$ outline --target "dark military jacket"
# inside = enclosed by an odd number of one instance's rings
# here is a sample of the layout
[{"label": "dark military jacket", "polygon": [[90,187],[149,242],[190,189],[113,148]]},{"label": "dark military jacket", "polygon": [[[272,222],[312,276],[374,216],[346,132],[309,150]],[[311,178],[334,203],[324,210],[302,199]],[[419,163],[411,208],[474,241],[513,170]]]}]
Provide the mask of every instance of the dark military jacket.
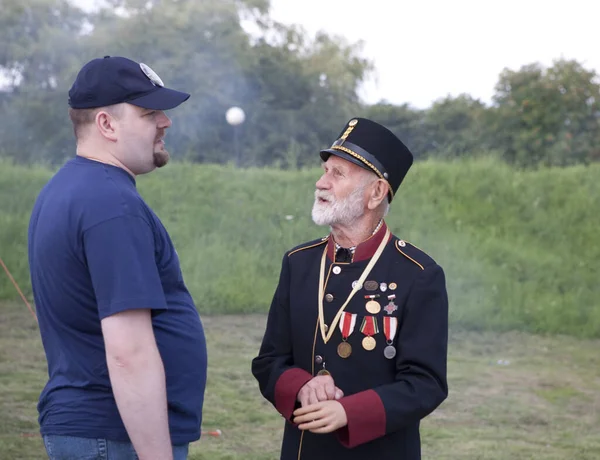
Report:
[{"label": "dark military jacket", "polygon": [[[252,362],[252,370],[262,394],[286,420],[281,455],[282,460],[332,460],[341,459],[416,460],[421,458],[419,425],[421,420],[439,406],[448,395],[446,372],[448,329],[448,302],[444,272],[437,263],[419,249],[390,234],[379,259],[345,308],[345,321],[331,324],[384,238],[387,228],[385,224],[373,237],[357,246],[351,261],[344,263],[335,260],[335,243],[328,237],[304,244],[287,252],[283,259],[279,282],[270,307],[265,334],[258,355]],[[347,413],[348,425],[328,435],[300,431],[293,422],[293,411],[298,407],[297,394],[301,387],[323,369],[331,373],[335,383],[345,394],[340,401]],[[325,344],[319,325],[318,316],[320,267],[324,250],[326,254],[323,297],[324,323],[336,328]],[[341,322],[346,334],[354,323],[354,328],[345,341],[351,345],[351,356],[341,357],[337,348],[343,340]],[[396,333],[392,339],[389,335],[395,324]],[[383,353],[389,344],[395,349]],[[366,305],[370,301],[378,302],[380,309],[374,304]]]}]

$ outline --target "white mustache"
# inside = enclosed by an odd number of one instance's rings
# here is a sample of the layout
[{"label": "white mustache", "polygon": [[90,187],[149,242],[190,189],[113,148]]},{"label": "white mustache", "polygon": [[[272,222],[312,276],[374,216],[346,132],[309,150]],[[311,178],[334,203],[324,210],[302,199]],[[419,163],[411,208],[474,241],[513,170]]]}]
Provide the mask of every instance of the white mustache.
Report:
[{"label": "white mustache", "polygon": [[315,190],[315,199],[322,199],[331,202],[335,201],[334,200],[333,194],[327,192],[322,190]]}]

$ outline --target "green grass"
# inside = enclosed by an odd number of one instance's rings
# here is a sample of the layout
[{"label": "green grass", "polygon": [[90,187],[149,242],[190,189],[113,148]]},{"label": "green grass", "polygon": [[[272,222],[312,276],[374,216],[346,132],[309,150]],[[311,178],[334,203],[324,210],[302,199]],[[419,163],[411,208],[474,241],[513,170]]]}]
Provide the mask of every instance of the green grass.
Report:
[{"label": "green grass", "polygon": [[[394,233],[425,250],[443,266],[447,275],[450,298],[450,316],[452,327],[473,330],[521,330],[535,333],[566,334],[581,337],[600,337],[600,231],[600,216],[596,200],[600,193],[600,165],[525,171],[515,170],[490,158],[449,162],[430,161],[417,163],[400,189],[387,220]],[[185,279],[202,314],[247,313],[266,312],[275,286],[283,252],[299,243],[327,234],[327,229],[315,226],[310,219],[313,191],[320,170],[284,171],[272,169],[239,169],[210,165],[192,165],[179,163],[138,179],[140,191],[161,218],[170,232],[181,258]],[[35,196],[52,173],[42,168],[25,168],[4,164],[0,170],[0,254],[25,292],[30,293],[27,265],[26,234],[28,217]],[[0,273],[0,298],[16,299],[16,292],[6,276]]]},{"label": "green grass", "polygon": [[[449,343],[449,397],[438,410],[424,420],[422,427],[423,459],[450,460],[519,460],[542,458],[546,460],[595,460],[600,458],[600,367],[600,340],[584,340],[566,336],[544,337],[518,332],[501,333],[452,331]],[[203,428],[206,432],[221,429],[221,437],[206,436],[191,446],[190,460],[269,460],[277,458],[282,432],[282,419],[261,396],[250,371],[250,362],[257,352],[266,318],[263,314],[204,317],[207,334],[209,366]],[[36,402],[46,377],[45,361],[36,324],[24,305],[17,303],[0,303],[0,459],[34,460],[47,458],[38,434]]]}]

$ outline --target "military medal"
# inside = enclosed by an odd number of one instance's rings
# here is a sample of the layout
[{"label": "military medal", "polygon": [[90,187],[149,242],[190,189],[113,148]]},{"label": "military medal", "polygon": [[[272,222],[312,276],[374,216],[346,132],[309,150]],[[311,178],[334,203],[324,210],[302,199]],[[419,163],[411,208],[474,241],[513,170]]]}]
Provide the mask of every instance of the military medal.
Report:
[{"label": "military medal", "polygon": [[394,358],[396,354],[396,350],[393,346],[389,345],[385,347],[384,352],[384,356],[388,359],[392,359]]},{"label": "military medal", "polygon": [[380,284],[375,281],[369,280],[371,281],[366,281],[364,284],[364,288],[368,291],[374,291],[378,289]]},{"label": "military medal", "polygon": [[356,323],[357,315],[345,312],[341,315],[339,326],[342,336],[342,342],[338,345],[337,350],[338,355],[342,358],[347,358],[351,355],[352,351],[352,347],[347,341],[348,336],[353,332]]},{"label": "military medal", "polygon": [[381,284],[380,282],[380,288],[382,292],[385,292],[387,289],[388,288],[387,284],[382,282]]},{"label": "military medal", "polygon": [[394,295],[390,295],[389,297],[388,295],[388,300],[390,300],[390,301],[386,307],[384,307],[384,311],[389,315],[390,315],[395,311],[399,308],[398,307],[393,301],[393,298],[394,300],[396,296]]},{"label": "military medal", "polygon": [[344,341],[343,341],[338,345],[337,350],[338,355],[342,358],[347,358],[351,355],[352,351],[352,347],[351,346],[348,342]]},{"label": "military medal", "polygon": [[373,300],[371,300],[366,303],[366,309],[369,313],[374,314],[375,314],[379,313],[381,309],[381,305],[377,301]]},{"label": "military medal", "polygon": [[383,319],[384,334],[385,336],[387,345],[384,350],[384,356],[388,359],[393,359],[396,355],[396,349],[392,344],[396,334],[398,321],[396,317],[386,316]]},{"label": "military medal", "polygon": [[373,300],[374,299],[380,297],[380,295],[378,294],[373,294],[371,295],[364,295],[365,299],[371,299],[367,302],[365,306],[367,311],[372,314],[376,314],[381,310],[381,306],[377,301]]},{"label": "military medal", "polygon": [[370,336],[363,338],[362,343],[363,348],[368,351],[372,351],[376,346],[376,342],[374,338]]},{"label": "military medal", "polygon": [[369,351],[373,350],[376,346],[376,340],[372,336],[379,332],[378,325],[376,317],[368,316],[363,318],[360,330],[365,336],[362,341],[362,345],[365,350]]},{"label": "military medal", "polygon": [[[323,343],[327,344],[336,330],[341,317],[346,307],[355,294],[359,290],[383,252],[391,234],[390,230],[386,229],[385,235],[375,253],[365,268],[350,294],[338,310],[328,328],[326,328],[324,311],[325,289],[326,284],[325,279],[325,270],[327,258],[327,245],[324,249],[321,258],[319,274],[318,312],[318,323]],[[377,287],[375,289],[379,286],[379,283],[374,282]]]},{"label": "military medal", "polygon": [[388,287],[389,287],[390,290],[395,290],[397,288],[397,284],[395,283],[390,283]]}]

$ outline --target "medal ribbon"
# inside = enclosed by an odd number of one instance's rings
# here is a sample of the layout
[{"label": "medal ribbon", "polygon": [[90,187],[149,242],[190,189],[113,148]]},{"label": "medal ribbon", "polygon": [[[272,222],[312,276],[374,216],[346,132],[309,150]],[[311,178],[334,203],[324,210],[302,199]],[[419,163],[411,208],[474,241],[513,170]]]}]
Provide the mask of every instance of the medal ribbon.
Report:
[{"label": "medal ribbon", "polygon": [[384,236],[376,252],[359,279],[349,296],[338,311],[327,334],[325,330],[325,325],[323,301],[325,284],[325,268],[327,252],[327,245],[325,246],[322,257],[320,270],[319,289],[318,303],[319,313],[319,324],[322,338],[325,344],[330,340],[345,308],[355,294],[360,289],[371,270],[378,260],[387,244],[391,233],[388,227]]},{"label": "medal ribbon", "polygon": [[340,324],[340,330],[342,334],[343,339],[346,340],[353,331],[355,327],[357,315],[344,312],[341,319]]},{"label": "medal ribbon", "polygon": [[384,331],[387,342],[392,342],[396,334],[397,328],[397,318],[388,316],[383,317],[384,323]]},{"label": "medal ribbon", "polygon": [[367,336],[371,336],[377,334],[379,331],[378,325],[376,317],[372,316],[363,317],[363,321],[360,329],[363,334]]}]

